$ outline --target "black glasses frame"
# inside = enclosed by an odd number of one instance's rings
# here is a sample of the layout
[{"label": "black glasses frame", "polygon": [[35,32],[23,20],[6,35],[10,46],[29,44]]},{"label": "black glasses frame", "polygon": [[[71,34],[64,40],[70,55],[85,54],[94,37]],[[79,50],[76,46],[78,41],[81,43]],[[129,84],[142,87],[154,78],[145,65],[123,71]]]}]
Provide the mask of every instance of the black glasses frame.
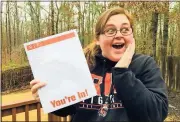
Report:
[{"label": "black glasses frame", "polygon": [[118,30],[116,28],[116,32],[112,35],[107,35],[106,31],[103,31],[103,33],[101,33],[108,37],[112,37],[116,35],[119,30],[120,32],[123,36],[127,36],[132,34],[133,33],[133,29],[131,27],[127,28],[131,30],[131,32],[127,34],[122,33],[121,30],[122,29]]}]

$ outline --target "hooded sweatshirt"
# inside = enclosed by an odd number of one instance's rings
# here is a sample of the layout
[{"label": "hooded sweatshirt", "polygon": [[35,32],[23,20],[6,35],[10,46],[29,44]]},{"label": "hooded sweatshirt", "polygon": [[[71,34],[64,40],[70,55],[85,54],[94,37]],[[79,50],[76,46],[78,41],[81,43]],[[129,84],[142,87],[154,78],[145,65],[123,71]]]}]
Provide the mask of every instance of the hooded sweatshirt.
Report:
[{"label": "hooded sweatshirt", "polygon": [[123,121],[130,122],[162,122],[167,117],[168,111],[168,102],[167,95],[166,86],[161,74],[160,69],[157,65],[155,61],[152,57],[140,54],[134,54],[131,63],[128,68],[122,68],[114,67],[117,62],[110,61],[109,59],[105,58],[101,55],[96,55],[95,59],[96,65],[91,69],[91,73],[97,93],[98,95],[91,98],[78,103],[56,111],[52,112],[53,114],[64,117],[68,115],[72,115],[72,122],[88,122],[97,121],[102,122],[109,121],[113,122],[114,121],[119,122]]}]

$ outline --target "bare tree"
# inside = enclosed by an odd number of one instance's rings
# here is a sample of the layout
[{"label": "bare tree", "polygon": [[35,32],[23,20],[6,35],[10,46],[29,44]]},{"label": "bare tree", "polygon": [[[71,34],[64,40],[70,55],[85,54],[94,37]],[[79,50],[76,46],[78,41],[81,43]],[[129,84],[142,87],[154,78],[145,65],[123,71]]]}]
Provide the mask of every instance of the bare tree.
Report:
[{"label": "bare tree", "polygon": [[156,9],[152,14],[152,20],[151,29],[150,30],[152,31],[150,31],[152,34],[152,41],[153,53],[153,57],[156,58],[156,40],[157,34],[158,20],[158,13]]},{"label": "bare tree", "polygon": [[161,53],[162,51],[161,55],[162,67],[161,66],[162,70],[162,74],[165,79],[166,67],[165,61],[166,63],[167,50],[168,36],[168,31],[169,17],[169,2],[165,2],[165,7],[166,7],[164,15],[164,25],[163,30],[164,28],[163,33],[162,48]]},{"label": "bare tree", "polygon": [[56,33],[60,32],[58,31],[59,19],[60,11],[60,7],[58,7],[57,1],[55,1],[56,9],[57,12],[56,17],[56,26],[55,24],[56,28]]},{"label": "bare tree", "polygon": [[3,10],[3,2],[1,2],[1,7],[0,11],[1,15],[0,19],[1,23],[1,43],[4,39],[3,38],[3,19],[2,18],[3,12],[2,8]]},{"label": "bare tree", "polygon": [[[20,23],[18,10],[17,1],[14,2],[15,12],[15,16],[16,26],[16,30],[20,30],[19,25],[20,27]],[[21,40],[20,33],[19,31],[14,31],[15,34],[16,32],[16,38],[13,39],[17,39],[13,41],[16,42],[14,44],[15,48],[18,44],[21,44]]]},{"label": "bare tree", "polygon": [[12,61],[11,56],[12,48],[11,43],[12,45],[11,34],[11,22],[10,18],[11,20],[10,11],[10,5],[9,0],[6,4],[6,13],[7,11],[6,16],[6,27],[7,39],[8,43],[7,41],[8,44],[7,47],[8,45],[7,49],[10,59],[10,61]]},{"label": "bare tree", "polygon": [[52,0],[51,3],[51,32],[52,30],[51,34],[54,35],[55,34],[54,23],[54,4]]}]

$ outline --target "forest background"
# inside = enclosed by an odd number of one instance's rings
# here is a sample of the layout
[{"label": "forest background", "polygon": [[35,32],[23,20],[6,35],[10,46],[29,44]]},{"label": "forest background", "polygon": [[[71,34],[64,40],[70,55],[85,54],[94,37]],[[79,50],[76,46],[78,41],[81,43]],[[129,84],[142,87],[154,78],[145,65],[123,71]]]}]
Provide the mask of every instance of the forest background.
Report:
[{"label": "forest background", "polygon": [[175,119],[180,121],[180,104],[177,102],[180,101],[180,94],[177,94],[180,90],[180,26],[180,2],[171,2],[167,1],[161,2],[140,2],[133,2],[113,1],[109,2],[105,1],[104,2],[90,1],[86,2],[80,1],[75,2],[59,1],[44,2],[38,1],[35,2],[31,1],[3,1],[1,3],[1,19],[0,23],[1,27],[0,35],[1,41],[1,67],[2,71],[1,76],[1,87],[3,92],[11,90],[15,88],[20,89],[21,87],[29,85],[29,81],[33,78],[27,57],[24,49],[23,44],[27,42],[63,32],[76,28],[83,48],[84,47],[93,41],[94,26],[97,20],[97,17],[104,11],[109,8],[116,7],[122,7],[128,10],[134,17],[134,34],[136,42],[136,52],[152,56],[157,62],[161,69],[162,73],[167,85],[170,90],[176,91],[176,94],[171,94],[171,92],[168,92],[170,105],[173,105],[173,111],[170,110],[170,115],[175,115]]},{"label": "forest background", "polygon": [[2,71],[16,67],[19,67],[24,65],[28,65],[27,57],[24,50],[23,43],[25,43],[37,39],[45,37],[73,29],[77,29],[82,46],[84,47],[88,44],[93,41],[94,24],[95,24],[98,16],[106,9],[119,6],[125,8],[133,14],[135,22],[134,23],[134,33],[136,41],[136,52],[151,55],[160,63],[162,57],[167,56],[180,56],[180,40],[179,42],[180,34],[180,2],[105,2],[64,2],[53,1],[49,2],[19,2],[13,1],[15,2],[1,2],[1,41],[2,47],[1,51],[2,57]]},{"label": "forest background", "polygon": [[[56,1],[44,2],[39,1],[33,2],[31,1],[27,2],[8,1],[4,2],[1,2],[1,42],[2,72],[12,69],[30,65],[29,64],[24,49],[23,44],[30,41],[59,33],[73,29],[77,29],[82,46],[83,47],[90,43],[95,39],[93,38],[94,32],[94,25],[97,21],[97,17],[104,11],[109,8],[116,7],[122,7],[128,10],[134,17],[134,21],[133,32],[135,37],[136,43],[136,52],[149,55],[155,58],[160,67],[162,71],[162,74],[165,79],[168,86],[172,86],[176,89],[180,89],[180,77],[176,74],[180,73],[180,63],[178,62],[180,55],[180,40],[179,42],[180,34],[180,2],[171,2],[167,1],[163,2],[133,2],[113,1],[109,2],[105,1],[104,2],[90,1],[86,2],[81,1],[77,2],[60,1]],[[173,77],[173,79],[169,79],[169,77]]]}]

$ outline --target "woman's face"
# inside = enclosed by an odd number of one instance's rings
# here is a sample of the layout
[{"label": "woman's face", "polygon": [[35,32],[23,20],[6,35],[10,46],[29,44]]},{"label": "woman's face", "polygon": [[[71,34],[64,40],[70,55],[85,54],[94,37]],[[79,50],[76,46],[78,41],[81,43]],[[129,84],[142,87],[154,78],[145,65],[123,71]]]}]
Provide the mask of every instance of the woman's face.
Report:
[{"label": "woman's face", "polygon": [[[118,14],[110,17],[106,24],[104,29],[105,33],[106,34],[101,34],[98,39],[96,43],[99,44],[102,51],[102,55],[110,60],[117,62],[119,61],[125,51],[127,47],[133,40],[133,33],[127,34],[129,31],[129,27],[131,32],[131,26],[129,21],[125,14]],[[122,30],[120,31],[122,32],[118,31],[117,32],[114,36],[112,36],[115,31],[116,33],[116,30]],[[123,36],[122,34],[123,32]],[[127,36],[124,36],[125,35]],[[109,37],[110,36],[112,37]]]}]

